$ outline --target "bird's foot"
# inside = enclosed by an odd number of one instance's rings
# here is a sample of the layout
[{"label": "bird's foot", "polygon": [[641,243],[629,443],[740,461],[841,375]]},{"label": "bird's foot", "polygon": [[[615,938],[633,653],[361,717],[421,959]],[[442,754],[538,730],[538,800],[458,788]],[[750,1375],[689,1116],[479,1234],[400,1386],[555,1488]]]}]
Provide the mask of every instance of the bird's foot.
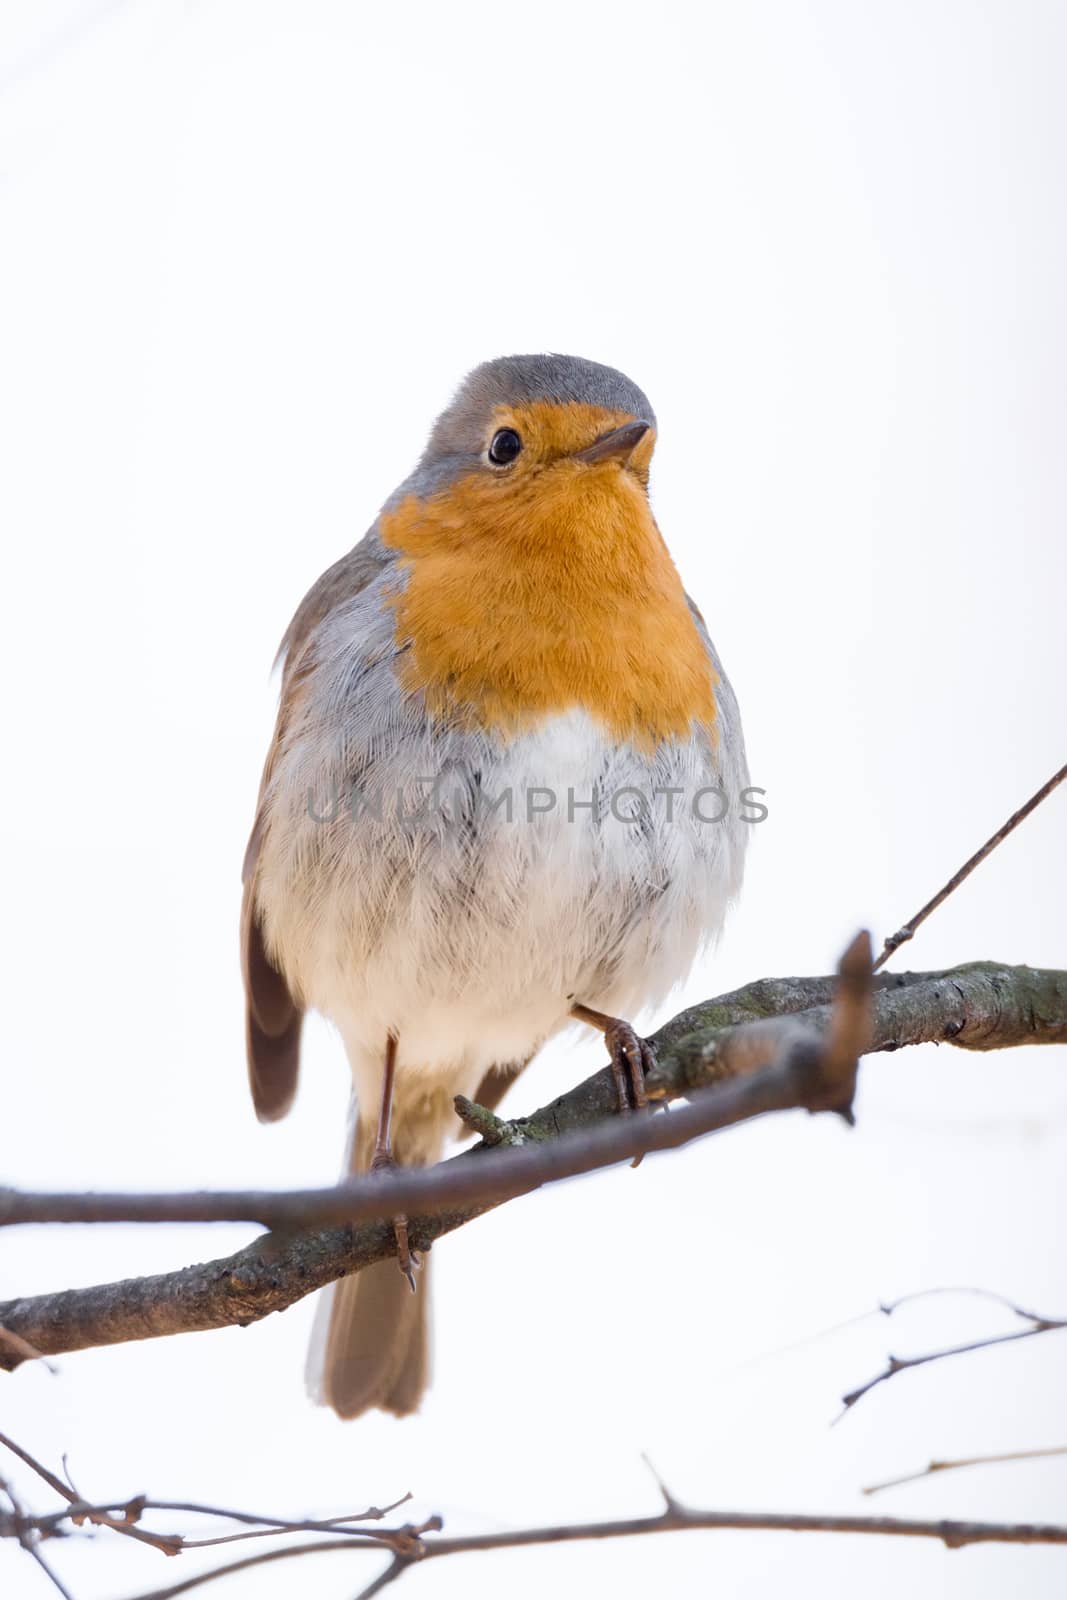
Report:
[{"label": "bird's foot", "polygon": [[653,1070],[656,1064],[654,1050],[648,1041],[640,1037],[628,1023],[619,1019],[610,1019],[604,1030],[604,1038],[609,1054],[610,1064],[620,1111],[645,1109],[650,1105],[645,1083],[646,1074]]},{"label": "bird's foot", "polygon": [[[572,1003],[570,1013],[573,1018],[596,1028],[601,1032],[606,1042],[619,1112],[640,1111],[647,1112],[651,1109],[645,1081],[646,1076],[656,1065],[655,1051],[649,1041],[639,1037],[629,1023],[579,1003]],[[639,1153],[633,1160],[632,1166],[639,1165],[642,1157]]]},{"label": "bird's foot", "polygon": [[[400,1213],[392,1218],[397,1254],[397,1262],[399,1269],[406,1279],[413,1293],[416,1291],[415,1269],[420,1265],[418,1254],[410,1247],[407,1215]],[[370,1168],[371,1173],[396,1170],[400,1165],[388,1150],[376,1150],[372,1158]]]}]

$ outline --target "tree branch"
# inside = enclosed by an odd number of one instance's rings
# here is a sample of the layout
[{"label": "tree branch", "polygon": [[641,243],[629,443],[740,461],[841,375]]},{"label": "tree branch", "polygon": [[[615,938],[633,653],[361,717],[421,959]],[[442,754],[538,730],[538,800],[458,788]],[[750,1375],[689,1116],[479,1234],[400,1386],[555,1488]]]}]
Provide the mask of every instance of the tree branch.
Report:
[{"label": "tree branch", "polygon": [[12,1509],[6,1519],[0,1511],[0,1534],[9,1529],[11,1536],[17,1538],[21,1546],[32,1558],[64,1600],[72,1600],[70,1593],[53,1570],[39,1548],[39,1534],[33,1525],[33,1519],[24,1510],[14,1491],[4,1478],[0,1477],[0,1491],[7,1499]]},{"label": "tree branch", "polygon": [[[1029,1311],[998,1295],[987,1294],[986,1298],[994,1299],[1028,1325],[1008,1332],[984,1337],[910,1357],[888,1356],[885,1367],[871,1378],[842,1397],[843,1409],[836,1420],[840,1421],[844,1415],[872,1390],[903,1372],[944,1360],[1000,1345],[1022,1341],[1048,1332],[1067,1330],[1067,1319],[1049,1317]],[[919,1296],[907,1295],[879,1309],[889,1317],[902,1304]]]},{"label": "tree branch", "polygon": [[[67,1521],[79,1526],[87,1522],[154,1547],[167,1556],[247,1539],[287,1535],[298,1532],[324,1532],[367,1540],[401,1551],[407,1549],[405,1530],[368,1528],[362,1524],[377,1523],[411,1499],[410,1492],[384,1507],[372,1506],[360,1512],[340,1515],[325,1519],[280,1519],[196,1502],[159,1500],[140,1494],[119,1502],[99,1504],[88,1501],[8,1435],[0,1432],[0,1446],[14,1454],[64,1501],[63,1510],[36,1517],[22,1513],[23,1527],[17,1526],[17,1515],[6,1519],[0,1513],[0,1538],[32,1532],[48,1538],[56,1535]],[[191,1514],[239,1524],[243,1530],[216,1537],[195,1539],[172,1533],[160,1533],[139,1526],[146,1511]],[[429,1531],[430,1524],[424,1524],[419,1531]]]},{"label": "tree branch", "polygon": [[866,1486],[861,1491],[867,1497],[889,1489],[913,1483],[941,1473],[979,1466],[1016,1463],[1058,1457],[1067,1455],[1067,1446],[1053,1446],[951,1459],[931,1459],[925,1468]]},{"label": "tree branch", "polygon": [[795,1108],[850,1115],[856,1057],[863,1048],[884,1051],[935,1040],[978,1051],[1032,1043],[1067,1042],[1067,973],[981,962],[927,974],[885,974],[875,980],[869,998],[869,941],[861,934],[846,953],[839,978],[766,979],[680,1013],[652,1037],[658,1064],[647,1080],[650,1097],[663,1102],[690,1095],[692,1103],[668,1115],[618,1118],[611,1073],[604,1069],[531,1116],[496,1124],[493,1149],[482,1146],[430,1169],[385,1173],[324,1190],[143,1196],[0,1193],[0,1225],[31,1222],[250,1220],[277,1229],[230,1256],[155,1276],[0,1303],[0,1324],[12,1338],[0,1342],[0,1367],[18,1367],[26,1344],[43,1354],[250,1323],[347,1274],[395,1253],[391,1214],[407,1212],[411,1242],[418,1250],[501,1202],[541,1186],[651,1151],[668,1149],[768,1112]]},{"label": "tree branch", "polygon": [[[96,1506],[82,1500],[59,1477],[12,1440],[0,1434],[0,1443],[26,1464],[65,1501],[60,1510],[39,1514],[27,1512],[1,1477],[0,1489],[11,1502],[11,1513],[0,1510],[0,1539],[16,1538],[68,1600],[67,1592],[40,1554],[40,1544],[89,1522],[108,1532],[137,1537],[170,1555],[240,1539],[318,1534],[314,1541],[274,1546],[260,1553],[244,1555],[137,1596],[135,1600],[170,1600],[226,1576],[302,1555],[371,1549],[390,1553],[391,1560],[359,1594],[362,1600],[381,1591],[417,1563],[454,1554],[674,1532],[720,1530],[809,1532],[935,1539],[952,1548],[979,1543],[1044,1544],[1067,1545],[1067,1525],[907,1519],[862,1515],[727,1511],[686,1507],[666,1486],[648,1462],[664,1505],[659,1515],[541,1527],[452,1537],[443,1535],[443,1520],[435,1514],[416,1524],[383,1527],[382,1520],[411,1497],[343,1517],[294,1519],[230,1510],[195,1502],[156,1500],[142,1494]],[[239,1530],[203,1540],[138,1526],[151,1512],[184,1513],[237,1524]],[[932,1463],[928,1472],[970,1463]]]},{"label": "tree branch", "polygon": [[873,964],[873,970],[878,971],[898,948],[912,939],[920,926],[1023,821],[1067,778],[1066,763],[1008,819],[957,871],[940,890],[895,933],[886,938],[882,950]]},{"label": "tree branch", "polygon": [[[684,1507],[676,1502],[654,1516],[526,1528],[486,1534],[449,1537],[415,1535],[414,1546],[408,1553],[396,1552],[388,1565],[356,1598],[366,1600],[403,1575],[410,1566],[446,1556],[545,1545],[692,1531],[794,1532],[931,1539],[953,1549],[980,1543],[1067,1545],[1067,1525],[1034,1523],[1002,1523],[940,1519],[908,1519],[876,1516],[724,1511]],[[261,1565],[316,1553],[334,1553],[354,1546],[326,1539],[268,1551],[218,1567],[167,1586],[137,1595],[132,1600],[172,1600],[210,1581]]]}]

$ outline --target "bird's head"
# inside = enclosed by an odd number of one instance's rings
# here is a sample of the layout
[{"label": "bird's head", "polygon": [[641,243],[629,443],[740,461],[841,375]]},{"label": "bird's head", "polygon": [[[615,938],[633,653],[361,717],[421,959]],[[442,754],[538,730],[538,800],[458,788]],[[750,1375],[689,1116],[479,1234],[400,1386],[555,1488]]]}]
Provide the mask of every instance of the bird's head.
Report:
[{"label": "bird's head", "polygon": [[378,525],[381,541],[397,553],[402,581],[393,591],[397,638],[404,651],[403,682],[439,708],[462,703],[485,725],[513,729],[555,709],[583,705],[622,736],[643,741],[714,720],[711,668],[678,576],[653,517],[646,491],[655,435],[655,416],[643,392],[619,371],[587,360],[557,355],[503,357],[474,369],[436,423],[418,468],[385,506]]},{"label": "bird's head", "polygon": [[503,357],[478,367],[465,379],[452,402],[436,422],[420,467],[426,477],[444,479],[475,475],[484,485],[497,484],[494,494],[502,499],[513,494],[526,500],[532,488],[562,481],[573,488],[589,480],[590,469],[602,484],[625,472],[645,489],[655,437],[655,418],[647,398],[640,389],[619,371],[584,359],[558,355]]},{"label": "bird's head", "polygon": [[566,549],[619,534],[624,523],[650,522],[647,498],[649,467],[655,440],[655,418],[645,394],[620,372],[584,359],[557,355],[508,356],[482,365],[470,373],[436,423],[419,466],[386,508],[383,535],[388,543],[391,523],[418,520],[427,533],[432,523],[445,540],[462,525],[468,548],[483,536],[497,550]]}]

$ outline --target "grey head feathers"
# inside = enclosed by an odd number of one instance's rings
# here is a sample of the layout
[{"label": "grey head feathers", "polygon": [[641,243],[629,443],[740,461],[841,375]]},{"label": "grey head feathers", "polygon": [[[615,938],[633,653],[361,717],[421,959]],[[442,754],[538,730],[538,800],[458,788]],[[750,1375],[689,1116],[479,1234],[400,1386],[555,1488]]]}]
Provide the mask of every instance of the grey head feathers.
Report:
[{"label": "grey head feathers", "polygon": [[423,497],[447,485],[454,478],[480,464],[493,412],[500,406],[520,406],[538,401],[584,404],[622,412],[655,424],[655,415],[645,393],[619,370],[582,358],[556,354],[532,354],[501,357],[476,367],[464,378],[447,408],[437,418],[418,466],[386,503],[390,508],[411,492]]},{"label": "grey head feathers", "polygon": [[585,404],[620,411],[653,423],[655,419],[647,397],[631,380],[617,370],[585,359],[555,354],[506,356],[478,366],[462,381],[452,401],[434,425],[423,460],[459,449],[482,448],[487,421],[497,406],[519,406],[538,401]]}]

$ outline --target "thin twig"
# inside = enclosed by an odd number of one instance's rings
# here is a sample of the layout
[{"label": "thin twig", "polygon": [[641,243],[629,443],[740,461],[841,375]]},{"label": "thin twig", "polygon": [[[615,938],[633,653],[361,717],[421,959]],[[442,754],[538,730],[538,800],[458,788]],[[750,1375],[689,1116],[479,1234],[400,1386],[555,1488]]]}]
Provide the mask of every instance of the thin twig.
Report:
[{"label": "thin twig", "polygon": [[[91,1508],[87,1507],[78,1513],[88,1520],[158,1549],[167,1556],[175,1556],[182,1548],[181,1536],[156,1534],[137,1527],[129,1512],[121,1518],[106,1512],[96,1512]],[[69,1504],[82,1507],[81,1497],[74,1492],[59,1478],[16,1442],[0,1432],[0,1444],[20,1459]]]},{"label": "thin twig", "polygon": [[[159,1547],[168,1555],[250,1539],[304,1532],[325,1532],[395,1545],[398,1531],[348,1526],[355,1523],[379,1522],[412,1498],[409,1491],[387,1506],[372,1506],[359,1513],[344,1514],[325,1519],[282,1519],[196,1502],[157,1500],[141,1495],[119,1502],[102,1505],[87,1501],[16,1442],[0,1432],[0,1444],[12,1452],[68,1503],[63,1511],[29,1519],[39,1532],[53,1533],[64,1521],[88,1522]],[[136,1525],[146,1511],[190,1514],[248,1525],[243,1532],[193,1540],[177,1535],[159,1535]]]},{"label": "thin twig", "polygon": [[395,1555],[386,1568],[357,1593],[353,1600],[371,1600],[388,1586],[400,1578],[412,1563],[412,1558]]},{"label": "thin twig", "polygon": [[[388,1507],[372,1508],[365,1512],[324,1519],[309,1519],[293,1521],[255,1516],[191,1504],[170,1503],[165,1509],[174,1510],[183,1509],[188,1511],[262,1525],[250,1528],[243,1532],[206,1539],[186,1539],[183,1546],[185,1550],[215,1546],[244,1540],[298,1532],[329,1532],[389,1543],[394,1531],[363,1527],[350,1527],[349,1524],[380,1520],[410,1500],[412,1495],[408,1492]],[[164,1503],[148,1502],[148,1509],[162,1509]]]},{"label": "thin twig", "polygon": [[[0,1435],[2,1442],[69,1501],[63,1512],[39,1518],[26,1515],[2,1480],[0,1484],[16,1512],[8,1528],[0,1518],[0,1532],[12,1533],[39,1560],[38,1540],[55,1532],[64,1518],[95,1520],[111,1528],[113,1513],[124,1509],[126,1517],[139,1517],[147,1510],[185,1511],[240,1522],[265,1524],[255,1531],[287,1534],[311,1529],[331,1536],[310,1542],[281,1546],[233,1560],[140,1595],[135,1600],[171,1600],[221,1578],[301,1555],[354,1550],[390,1550],[391,1561],[360,1593],[358,1600],[367,1600],[398,1579],[413,1564],[455,1554],[685,1531],[720,1530],[833,1533],[935,1539],[952,1548],[975,1543],[1048,1544],[1067,1545],[1067,1525],[824,1515],[706,1510],[687,1506],[675,1496],[645,1457],[664,1504],[660,1515],[445,1537],[440,1517],[432,1516],[420,1523],[379,1529],[343,1528],[348,1537],[337,1537],[339,1525],[362,1519],[378,1520],[404,1501],[351,1516],[322,1519],[267,1518],[195,1502],[137,1499],[96,1507],[71,1496],[72,1492],[26,1451]],[[71,1599],[45,1563],[41,1562],[66,1600]],[[194,1541],[179,1541],[179,1549],[192,1548]]]},{"label": "thin twig", "polygon": [[525,1529],[509,1532],[424,1540],[424,1559],[471,1552],[679,1531],[717,1530],[827,1533],[935,1539],[954,1549],[976,1543],[1067,1544],[1067,1525],[993,1523],[976,1521],[903,1519],[812,1514],[723,1512],[686,1507],[676,1508],[653,1517]]},{"label": "thin twig", "polygon": [[249,1569],[305,1555],[358,1550],[369,1551],[380,1550],[380,1546],[371,1543],[336,1539],[323,1540],[276,1548],[254,1555],[246,1556],[181,1580],[171,1585],[138,1594],[131,1600],[171,1600],[200,1586]]},{"label": "thin twig", "polygon": [[861,1490],[864,1495],[870,1496],[889,1489],[919,1481],[940,1473],[978,1466],[1011,1463],[1057,1457],[1067,1455],[1067,1446],[1058,1446],[942,1460],[933,1458],[923,1469],[866,1486]]},{"label": "thin twig", "polygon": [[653,1479],[663,1501],[665,1510],[669,1512],[680,1512],[685,1508],[669,1488],[648,1455],[643,1452],[641,1458]]},{"label": "thin twig", "polygon": [[[146,1512],[183,1510],[192,1514],[253,1524],[242,1532],[201,1539],[183,1538],[180,1552],[217,1546],[258,1538],[284,1536],[299,1532],[321,1532],[389,1544],[394,1540],[396,1531],[350,1526],[361,1518],[359,1514],[320,1519],[286,1520],[228,1511],[214,1506],[183,1502],[156,1501],[140,1496],[131,1502],[121,1501],[101,1504],[77,1499],[60,1511],[32,1515],[29,1519],[35,1529],[47,1537],[61,1530],[64,1523],[71,1522],[77,1525],[87,1521],[121,1532],[127,1531],[121,1526],[116,1528],[109,1518],[119,1514],[127,1518],[138,1518]],[[376,1512],[381,1516],[405,1503],[412,1497],[408,1494],[391,1506]],[[0,1538],[4,1530],[0,1525]]]},{"label": "thin twig", "polygon": [[1007,1310],[1020,1319],[1033,1323],[1051,1322],[1056,1326],[1061,1319],[1049,1319],[1044,1314],[1027,1309],[1000,1291],[974,1285],[944,1285],[908,1292],[890,1301],[881,1302],[875,1312],[890,1317],[903,1306],[933,1297],[952,1296],[970,1296],[986,1300]]},{"label": "thin twig", "polygon": [[[842,1397],[843,1410],[835,1420],[839,1421],[861,1399],[875,1388],[903,1372],[958,1356],[1005,1344],[1019,1342],[1047,1332],[1067,1329],[1067,1319],[1051,1318],[1025,1310],[1002,1296],[979,1290],[954,1292],[984,1293],[1009,1309],[1020,1319],[1030,1323],[1028,1327],[943,1348],[914,1357],[887,1356],[886,1366],[874,1376]],[[949,1291],[932,1290],[904,1296],[894,1302],[883,1304],[879,1309],[887,1315],[905,1303],[928,1294]]]},{"label": "thin twig", "polygon": [[[366,1542],[330,1539],[273,1549],[257,1555],[244,1557],[195,1575],[169,1586],[136,1596],[133,1600],[170,1600],[199,1586],[236,1572],[302,1555],[354,1550],[381,1550],[382,1542],[374,1543],[368,1538]],[[382,1531],[393,1551],[393,1560],[405,1566],[423,1557],[426,1551],[423,1541],[425,1534],[439,1532],[443,1524],[440,1517],[434,1515],[422,1523]]]},{"label": "thin twig", "polygon": [[[807,1532],[932,1539],[952,1548],[982,1543],[1067,1545],[1067,1525],[805,1514],[717,1511],[675,1506],[655,1516],[527,1528],[493,1533],[448,1537],[418,1537],[416,1548],[399,1553],[358,1597],[364,1600],[401,1576],[410,1565],[453,1555],[554,1544],[691,1531]],[[274,1550],[220,1566],[171,1586],[138,1595],[132,1600],[172,1600],[200,1585],[263,1564],[299,1556],[354,1548],[336,1541],[327,1540]]]},{"label": "thin twig", "polygon": [[39,1539],[32,1527],[32,1519],[27,1515],[15,1493],[5,1479],[0,1476],[0,1490],[6,1497],[11,1505],[16,1527],[16,1532],[21,1548],[26,1551],[44,1573],[51,1584],[65,1600],[73,1600],[72,1595],[54,1571],[39,1548]]},{"label": "thin twig", "polygon": [[929,901],[896,932],[886,939],[882,950],[873,964],[873,970],[877,972],[897,949],[912,938],[919,927],[966,879],[1067,777],[1066,763],[1018,810],[1013,814],[953,876],[933,898]]},{"label": "thin twig", "polygon": [[964,1295],[984,1298],[1032,1321],[1041,1321],[1040,1316],[1025,1311],[1001,1293],[978,1286],[958,1285],[945,1285],[932,1287],[907,1293],[890,1302],[882,1302],[871,1308],[799,1336],[785,1344],[777,1345],[758,1351],[735,1364],[729,1371],[740,1371],[769,1362],[811,1346],[820,1344],[846,1330],[860,1325],[882,1315],[890,1316],[902,1306],[933,1297]]}]

